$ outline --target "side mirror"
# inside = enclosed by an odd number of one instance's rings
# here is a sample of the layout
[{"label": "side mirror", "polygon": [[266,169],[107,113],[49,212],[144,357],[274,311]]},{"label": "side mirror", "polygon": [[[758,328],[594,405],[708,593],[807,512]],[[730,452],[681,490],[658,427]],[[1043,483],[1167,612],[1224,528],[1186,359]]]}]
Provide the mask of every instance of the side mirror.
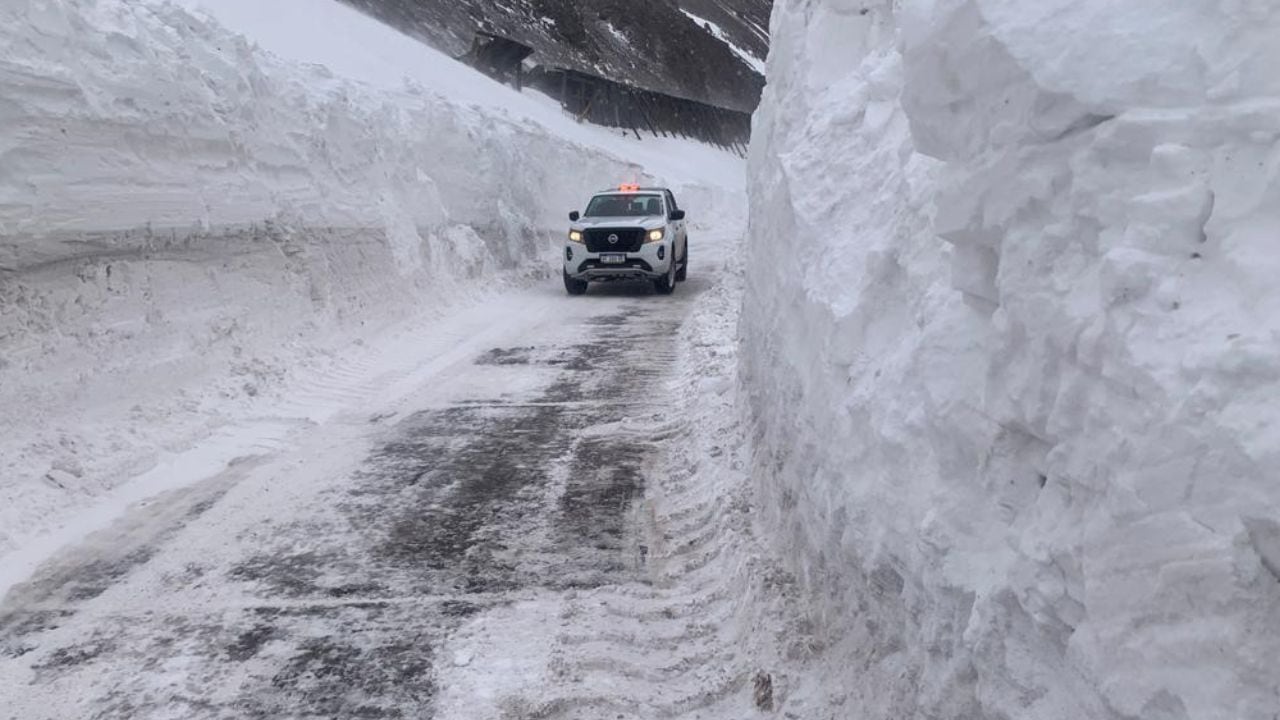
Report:
[{"label": "side mirror", "polygon": [[670,215],[670,219],[674,221],[680,221],[685,219],[686,215],[685,210],[673,210]]},{"label": "side mirror", "polygon": [[572,211],[569,215],[569,219],[574,222],[578,221],[580,217],[580,213],[577,211]]}]

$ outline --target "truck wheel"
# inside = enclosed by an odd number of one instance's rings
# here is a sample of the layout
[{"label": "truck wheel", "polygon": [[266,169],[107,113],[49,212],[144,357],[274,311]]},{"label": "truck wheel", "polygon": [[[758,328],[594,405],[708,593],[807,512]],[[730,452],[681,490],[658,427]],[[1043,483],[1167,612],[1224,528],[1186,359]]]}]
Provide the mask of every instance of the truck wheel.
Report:
[{"label": "truck wheel", "polygon": [[676,283],[677,274],[675,270],[675,261],[673,257],[667,274],[661,278],[653,281],[654,287],[658,294],[669,295],[674,291]]},{"label": "truck wheel", "polygon": [[569,295],[583,295],[586,291],[588,287],[588,282],[584,280],[577,280],[570,277],[566,271],[562,271],[565,289]]},{"label": "truck wheel", "polygon": [[687,278],[687,274],[689,259],[689,250],[686,239],[685,253],[681,264],[674,279],[679,282],[684,282]]}]

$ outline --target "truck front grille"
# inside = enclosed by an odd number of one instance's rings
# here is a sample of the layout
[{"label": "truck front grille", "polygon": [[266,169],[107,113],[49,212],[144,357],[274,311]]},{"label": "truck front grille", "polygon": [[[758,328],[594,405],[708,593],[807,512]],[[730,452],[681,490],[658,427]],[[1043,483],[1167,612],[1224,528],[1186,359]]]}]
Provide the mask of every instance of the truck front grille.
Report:
[{"label": "truck front grille", "polygon": [[[645,230],[638,228],[622,228],[620,229],[590,229],[585,231],[585,238],[588,251],[593,253],[608,252],[638,252],[642,247]],[[615,242],[610,242],[610,238],[616,235]]]}]

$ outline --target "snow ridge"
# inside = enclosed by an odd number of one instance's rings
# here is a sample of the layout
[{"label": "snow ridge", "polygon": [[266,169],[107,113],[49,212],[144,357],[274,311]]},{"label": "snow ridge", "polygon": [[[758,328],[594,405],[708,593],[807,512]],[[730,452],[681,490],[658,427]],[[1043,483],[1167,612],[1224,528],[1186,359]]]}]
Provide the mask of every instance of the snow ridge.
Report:
[{"label": "snow ridge", "polygon": [[1267,719],[1275,713],[1280,686],[1268,660],[1280,652],[1277,562],[1280,442],[1274,398],[1280,397],[1280,266],[1270,240],[1280,226],[1280,92],[1272,72],[1280,12],[1273,4],[1193,2],[1171,9],[1143,3],[933,0],[865,5],[844,0],[782,0],[775,7],[769,80],[752,151],[749,286],[743,317],[743,370],[755,443],[753,469],[765,526],[805,590],[811,619],[833,642],[810,667],[827,678],[808,698],[855,706],[863,717]]}]

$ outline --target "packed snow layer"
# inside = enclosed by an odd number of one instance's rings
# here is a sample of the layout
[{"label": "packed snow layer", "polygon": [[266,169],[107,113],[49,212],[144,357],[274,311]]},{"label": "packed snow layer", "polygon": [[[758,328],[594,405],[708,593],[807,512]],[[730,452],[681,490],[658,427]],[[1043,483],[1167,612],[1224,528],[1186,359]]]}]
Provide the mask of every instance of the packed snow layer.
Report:
[{"label": "packed snow layer", "polygon": [[775,7],[767,86],[750,159],[751,222],[742,361],[755,445],[753,467],[764,525],[807,590],[810,615],[830,640],[819,650],[826,698],[865,717],[1271,719],[1280,702],[1280,395],[1280,161],[1279,6],[1269,2],[1114,3],[1107,0],[916,0],[867,4],[850,0],[780,0]]},{"label": "packed snow layer", "polygon": [[[593,190],[624,181],[662,180],[673,185],[695,219],[734,199],[741,166],[728,154],[682,143],[629,143],[606,129],[578,126],[541,98],[516,93],[330,0],[273,3],[256,14],[241,0],[205,0],[214,18],[170,3],[114,0],[18,0],[0,5],[0,408],[0,558],[67,522],[127,480],[223,425],[231,415],[271,415],[312,376],[356,373],[340,369],[363,344],[400,321],[429,313],[494,282],[550,275],[569,212]],[[357,67],[345,61],[354,82],[320,64],[346,54],[333,38],[344,32],[380,49]],[[286,39],[280,28],[304,17],[313,45]],[[381,77],[371,63],[387,60]],[[306,411],[281,422],[306,421]]]}]

